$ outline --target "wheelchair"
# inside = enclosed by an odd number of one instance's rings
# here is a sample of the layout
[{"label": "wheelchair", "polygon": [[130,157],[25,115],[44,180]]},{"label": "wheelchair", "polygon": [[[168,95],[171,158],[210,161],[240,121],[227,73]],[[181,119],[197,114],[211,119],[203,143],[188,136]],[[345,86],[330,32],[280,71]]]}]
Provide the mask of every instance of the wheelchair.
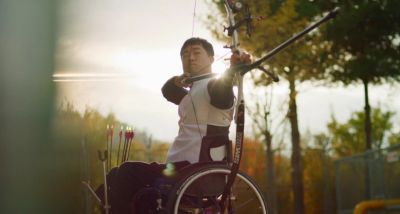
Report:
[{"label": "wheelchair", "polygon": [[[206,158],[197,163],[188,165],[181,168],[175,177],[159,179],[152,187],[147,187],[136,193],[132,200],[132,213],[147,214],[147,213],[168,214],[206,214],[227,213],[238,214],[245,213],[258,214],[256,213],[264,214],[268,213],[267,204],[263,193],[254,181],[242,171],[237,171],[233,173],[231,153],[231,145],[226,145],[228,146],[226,159],[219,161],[214,161],[210,160],[208,154],[205,155]],[[228,182],[234,176],[233,183]],[[204,151],[202,147],[201,154]]]},{"label": "wheelchair", "polygon": [[[204,136],[202,142],[199,157],[199,162],[192,164],[187,163],[176,168],[180,168],[171,176],[164,176],[157,178],[155,182],[137,191],[130,200],[129,209],[131,213],[142,214],[218,214],[226,213],[233,214],[249,213],[254,214],[268,214],[267,204],[263,193],[253,180],[243,172],[239,170],[240,161],[242,156],[243,148],[244,112],[244,103],[242,102],[238,105],[237,126],[237,134],[234,152],[232,152],[232,143],[227,136]],[[105,163],[107,159],[107,153],[99,156],[103,163],[104,175],[104,185],[102,190],[98,188],[96,192],[88,185],[86,185],[100,204],[103,213],[108,214],[110,213],[115,214],[119,207],[115,205],[118,201],[110,206],[107,195],[110,196],[118,194],[106,184],[115,182],[107,180]],[[99,192],[104,192],[104,197],[98,195]],[[219,151],[219,155],[215,156],[215,150]],[[106,192],[104,186],[108,188]]]},{"label": "wheelchair", "polygon": [[[263,193],[254,181],[243,172],[238,169],[237,157],[241,158],[243,140],[240,144],[236,143],[235,152],[235,158],[232,158],[232,142],[228,140],[221,140],[221,138],[212,138],[212,140],[204,141],[201,148],[199,162],[192,164],[188,162],[177,167],[179,169],[171,176],[164,176],[159,178],[152,184],[141,189],[134,194],[129,205],[131,213],[140,214],[219,214],[225,213],[236,214],[246,213],[257,214],[268,214],[268,209],[267,204]],[[104,184],[95,192],[87,183],[83,182],[90,191],[99,204],[102,213],[109,214],[118,214],[116,210],[115,204],[109,204],[110,196],[116,193],[107,183],[113,183],[106,178]],[[211,149],[225,146],[222,160],[216,160],[211,157]],[[102,159],[104,165],[107,158]],[[103,190],[105,185],[108,191]],[[98,195],[104,192],[104,195]]]},{"label": "wheelchair", "polygon": [[190,165],[183,169],[178,177],[168,181],[157,182],[154,186],[144,188],[135,194],[132,200],[131,205],[132,213],[141,214],[153,213],[162,214],[197,214],[232,213],[239,214],[241,213],[264,214],[268,213],[265,198],[257,185],[251,178],[241,171],[236,174],[236,178],[230,189],[226,204],[224,208],[221,207],[221,198],[228,179],[231,173],[231,167],[225,162],[211,162],[209,163],[202,163]]}]

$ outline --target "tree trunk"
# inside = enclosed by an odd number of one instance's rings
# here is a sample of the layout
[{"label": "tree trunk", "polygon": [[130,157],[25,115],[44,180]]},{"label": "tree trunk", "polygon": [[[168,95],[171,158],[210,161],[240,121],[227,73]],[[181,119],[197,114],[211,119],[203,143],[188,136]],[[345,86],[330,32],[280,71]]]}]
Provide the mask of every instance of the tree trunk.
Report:
[{"label": "tree trunk", "polygon": [[370,107],[369,103],[369,99],[368,84],[369,82],[367,78],[363,79],[363,80],[365,100],[365,108],[364,106],[365,114],[365,122],[364,126],[365,132],[366,146],[366,150],[371,150],[372,148],[372,137],[371,118]]},{"label": "tree trunk", "polygon": [[268,196],[267,200],[269,201],[269,210],[272,214],[276,214],[278,213],[277,200],[277,195],[275,181],[275,177],[274,158],[274,154],[272,148],[272,138],[271,134],[268,129],[268,127],[267,126],[264,135],[265,139],[267,148],[266,150],[267,168],[267,176]]},{"label": "tree trunk", "polygon": [[333,189],[331,185],[331,180],[332,176],[330,172],[329,161],[329,155],[327,150],[327,146],[326,143],[323,147],[322,154],[322,163],[323,163],[322,167],[323,172],[324,192],[324,214],[334,214],[335,212],[334,200],[333,193]]},{"label": "tree trunk", "polygon": [[289,106],[289,111],[288,116],[290,121],[291,127],[292,152],[291,162],[292,166],[292,180],[295,206],[294,207],[294,213],[299,214],[304,214],[304,197],[303,178],[303,174],[301,160],[301,154],[300,137],[298,125],[297,111],[296,96],[296,91],[295,80],[293,74],[289,74],[288,78],[289,82],[290,95]]},{"label": "tree trunk", "polygon": [[[365,113],[365,121],[364,125],[365,133],[366,145],[366,149],[367,151],[372,149],[372,136],[371,121],[371,117],[369,101],[368,86],[369,80],[368,82],[368,77],[367,77],[363,79],[365,102],[365,109],[364,107]],[[366,158],[365,163],[366,163],[365,186],[365,194],[367,199],[370,199],[370,173],[369,159],[368,161],[369,155],[368,155],[364,158]]]}]

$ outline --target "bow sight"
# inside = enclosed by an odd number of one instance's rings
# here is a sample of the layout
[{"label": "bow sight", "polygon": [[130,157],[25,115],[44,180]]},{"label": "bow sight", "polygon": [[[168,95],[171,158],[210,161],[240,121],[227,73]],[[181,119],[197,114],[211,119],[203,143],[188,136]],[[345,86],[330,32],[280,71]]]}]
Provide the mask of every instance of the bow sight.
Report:
[{"label": "bow sight", "polygon": [[240,1],[228,0],[227,2],[229,7],[231,8],[232,12],[236,13],[237,12],[243,7],[243,5]]},{"label": "bow sight", "polygon": [[252,16],[248,4],[244,4],[244,6],[241,2],[231,1],[227,1],[229,6],[233,13],[237,13],[238,12],[242,9],[244,9],[244,17],[240,20],[234,25],[232,26],[233,25],[227,26],[229,27],[224,26],[224,32],[227,31],[227,35],[231,37],[232,36],[234,31],[241,27],[243,25],[247,26],[246,27],[246,34],[249,38],[254,30],[254,27],[252,21],[254,19],[258,21],[259,21],[265,18],[262,16]]}]

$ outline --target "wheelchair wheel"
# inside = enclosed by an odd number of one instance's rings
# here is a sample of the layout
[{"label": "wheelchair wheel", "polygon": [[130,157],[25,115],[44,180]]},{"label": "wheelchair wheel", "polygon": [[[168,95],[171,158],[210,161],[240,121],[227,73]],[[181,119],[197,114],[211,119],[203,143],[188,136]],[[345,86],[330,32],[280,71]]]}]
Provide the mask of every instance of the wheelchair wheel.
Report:
[{"label": "wheelchair wheel", "polygon": [[268,213],[267,209],[267,205],[260,190],[257,186],[248,176],[241,172],[238,172],[231,190],[231,194],[227,203],[225,211],[223,212],[219,206],[219,199],[222,194],[225,183],[231,171],[229,167],[222,164],[216,165],[204,165],[197,168],[186,174],[183,178],[178,181],[172,190],[169,195],[166,209],[170,214],[197,213],[209,214],[213,213],[227,213],[242,214],[240,213],[264,214]]}]

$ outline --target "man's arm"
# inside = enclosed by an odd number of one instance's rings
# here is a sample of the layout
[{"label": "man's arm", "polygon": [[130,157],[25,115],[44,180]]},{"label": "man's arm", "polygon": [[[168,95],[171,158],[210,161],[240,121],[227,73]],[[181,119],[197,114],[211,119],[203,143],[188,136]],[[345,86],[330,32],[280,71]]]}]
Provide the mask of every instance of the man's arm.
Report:
[{"label": "man's arm", "polygon": [[163,85],[162,89],[162,93],[165,98],[169,101],[178,105],[186,94],[188,93],[187,90],[182,87],[179,87],[175,84],[176,80],[177,77],[172,77]]},{"label": "man's arm", "polygon": [[208,86],[208,91],[211,99],[210,103],[217,108],[222,109],[227,109],[231,108],[234,102],[233,83],[232,85],[233,79],[232,75],[228,75],[217,79],[213,79],[209,81]]},{"label": "man's arm", "polygon": [[[210,95],[211,100],[211,104],[216,107],[222,109],[226,109],[231,108],[234,103],[233,82],[233,73],[226,73],[222,78],[210,80],[208,87],[208,91]],[[231,55],[230,61],[231,66],[241,64],[247,64],[251,63],[250,55],[246,53],[241,53],[236,52]]]},{"label": "man's arm", "polygon": [[[233,93],[233,74],[226,73],[222,78],[210,80],[208,84],[208,92],[211,98],[211,104],[216,107],[222,109],[226,109],[231,108],[234,102],[235,96]],[[230,58],[231,66],[241,64],[246,64],[251,63],[250,54],[245,53],[234,52]]]}]

